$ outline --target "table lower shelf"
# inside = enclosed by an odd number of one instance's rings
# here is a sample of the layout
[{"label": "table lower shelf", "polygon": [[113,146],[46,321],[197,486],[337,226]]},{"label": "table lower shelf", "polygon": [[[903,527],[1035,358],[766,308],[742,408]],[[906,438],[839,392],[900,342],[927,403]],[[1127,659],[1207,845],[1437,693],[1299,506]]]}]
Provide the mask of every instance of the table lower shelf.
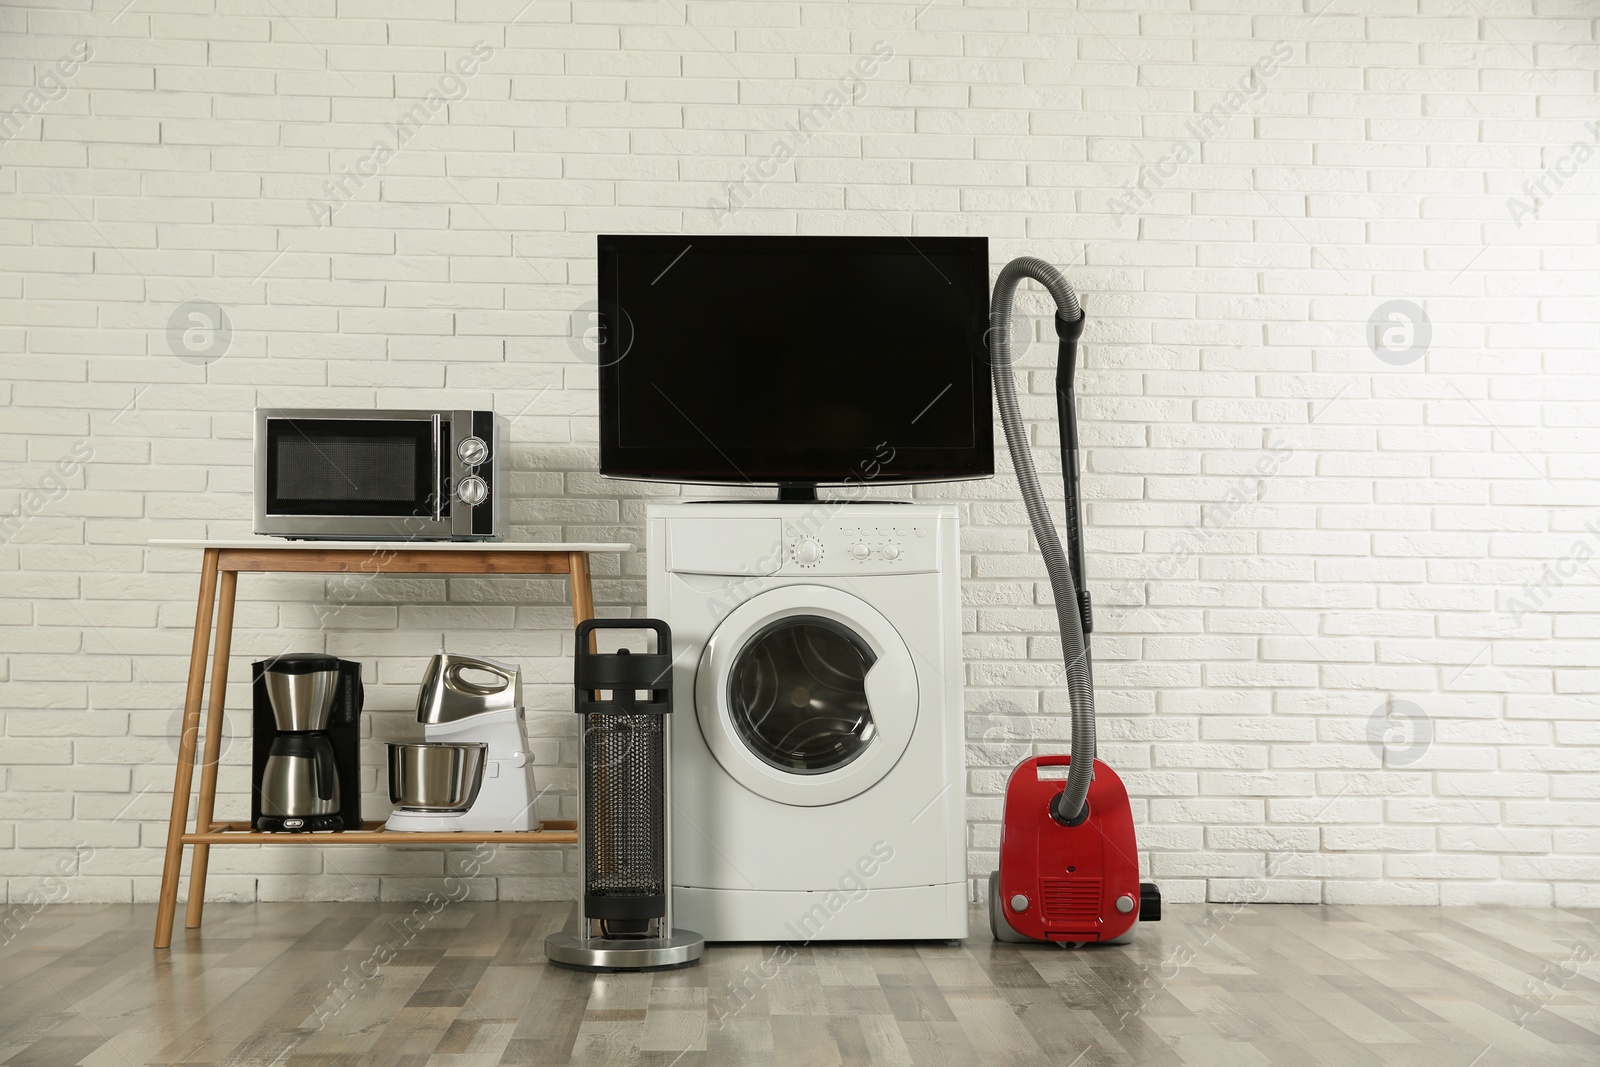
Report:
[{"label": "table lower shelf", "polygon": [[182,835],[183,844],[225,845],[230,844],[305,844],[309,845],[410,844],[466,844],[489,843],[526,844],[577,844],[576,823],[571,820],[546,820],[534,831],[451,831],[415,832],[384,831],[382,822],[364,822],[361,830],[309,833],[263,832],[254,830],[248,822],[215,822],[204,832],[190,832]]}]

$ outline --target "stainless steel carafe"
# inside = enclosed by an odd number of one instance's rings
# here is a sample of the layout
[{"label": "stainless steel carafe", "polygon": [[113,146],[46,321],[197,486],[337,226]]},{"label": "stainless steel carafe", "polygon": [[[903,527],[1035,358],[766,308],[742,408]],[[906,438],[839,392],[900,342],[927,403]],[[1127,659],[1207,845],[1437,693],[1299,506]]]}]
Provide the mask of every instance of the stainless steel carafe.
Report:
[{"label": "stainless steel carafe", "polygon": [[280,734],[274,741],[264,769],[261,789],[263,814],[281,818],[324,816],[337,812],[342,804],[331,741],[324,734]]}]

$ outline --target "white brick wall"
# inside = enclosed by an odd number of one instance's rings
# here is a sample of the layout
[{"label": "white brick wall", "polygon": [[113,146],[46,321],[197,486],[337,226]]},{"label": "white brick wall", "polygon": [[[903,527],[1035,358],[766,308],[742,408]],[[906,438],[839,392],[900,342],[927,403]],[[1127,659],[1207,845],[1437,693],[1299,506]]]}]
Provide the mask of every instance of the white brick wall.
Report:
[{"label": "white brick wall", "polygon": [[[5,373],[0,389],[0,705],[5,709],[0,874],[9,899],[151,900],[156,891],[198,563],[194,554],[146,550],[146,538],[247,533],[250,411],[254,405],[490,405],[515,418],[515,536],[640,541],[645,488],[595,478],[595,377],[567,337],[572,313],[592,298],[597,231],[988,234],[996,266],[1025,251],[1065,266],[1090,310],[1082,391],[1104,754],[1134,792],[1149,871],[1171,899],[1600,905],[1600,631],[1597,608],[1600,292],[1597,13],[1587,0],[1314,0],[969,4],[292,0],[98,0],[87,12],[21,2],[0,9],[0,325]],[[244,579],[234,668],[290,645],[367,661],[372,729],[365,786],[379,810],[379,741],[409,733],[411,688],[438,638],[526,665],[542,782],[571,787],[564,594],[552,581],[377,580],[324,627],[314,607],[333,598],[323,579]],[[1052,616],[1012,479],[918,490],[964,508],[973,875],[993,866],[1003,768],[1034,744],[1065,745]],[[436,850],[218,849],[211,887],[230,899],[414,897],[459,863]],[[472,891],[503,898],[570,894],[559,852],[506,850]],[[186,361],[173,354],[168,319],[190,300],[220,305],[234,332],[221,359]],[[1426,310],[1428,348],[1375,355],[1369,317]],[[1049,342],[1025,356],[1045,468],[1054,466]],[[643,559],[602,564],[598,597],[613,612],[641,605]],[[246,744],[227,751],[222,815],[246,811]],[[1414,323],[1379,317],[1394,351],[1421,340]],[[234,682],[232,729],[243,732],[246,687]],[[782,141],[796,158],[752,180]],[[390,127],[422,104],[403,147]],[[1391,699],[1417,721],[1373,719]]]}]

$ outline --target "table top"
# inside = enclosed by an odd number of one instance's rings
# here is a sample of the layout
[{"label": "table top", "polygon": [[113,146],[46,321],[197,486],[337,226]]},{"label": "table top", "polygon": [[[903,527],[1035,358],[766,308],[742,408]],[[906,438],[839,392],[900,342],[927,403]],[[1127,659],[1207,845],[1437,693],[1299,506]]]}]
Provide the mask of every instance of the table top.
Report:
[{"label": "table top", "polygon": [[452,553],[463,552],[597,553],[621,554],[634,551],[633,544],[592,542],[548,543],[497,541],[455,542],[433,541],[288,540],[273,537],[256,537],[239,539],[151,539],[146,544],[153,548],[198,548],[296,551],[301,550],[374,552],[391,551]]}]

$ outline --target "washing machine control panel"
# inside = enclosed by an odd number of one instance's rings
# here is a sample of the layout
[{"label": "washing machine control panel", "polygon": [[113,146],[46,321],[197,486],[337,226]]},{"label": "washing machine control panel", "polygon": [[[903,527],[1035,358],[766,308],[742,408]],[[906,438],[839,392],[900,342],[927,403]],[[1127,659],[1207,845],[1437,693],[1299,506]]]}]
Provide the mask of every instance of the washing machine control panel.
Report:
[{"label": "washing machine control panel", "polygon": [[789,522],[784,524],[784,571],[794,573],[819,573],[833,575],[857,573],[896,573],[937,569],[937,528],[932,520],[908,520],[901,522],[867,522],[845,523],[814,529],[801,522]]}]

